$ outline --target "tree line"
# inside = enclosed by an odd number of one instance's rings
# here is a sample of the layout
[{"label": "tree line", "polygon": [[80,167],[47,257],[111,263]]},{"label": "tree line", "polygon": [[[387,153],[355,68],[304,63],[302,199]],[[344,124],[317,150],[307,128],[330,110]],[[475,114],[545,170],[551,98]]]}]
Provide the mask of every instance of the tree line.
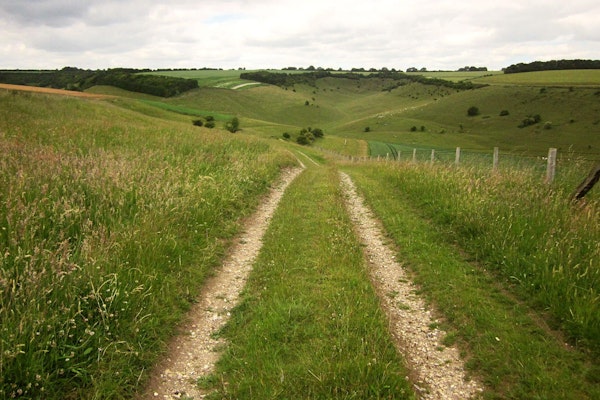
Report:
[{"label": "tree line", "polygon": [[567,60],[537,61],[529,63],[522,63],[514,64],[504,69],[504,74],[527,72],[554,70],[590,69],[600,69],[600,60],[587,60],[576,59],[572,60]]},{"label": "tree line", "polygon": [[126,90],[164,97],[171,97],[192,89],[198,88],[198,82],[193,79],[189,79],[147,74],[142,73],[151,71],[147,69],[137,69],[119,68],[103,70],[87,70],[71,67],[66,67],[60,70],[48,71],[0,71],[0,82],[4,83],[81,91],[96,85],[105,85],[114,86]]},{"label": "tree line", "polygon": [[387,90],[389,90],[410,82],[417,82],[422,84],[446,87],[454,89],[465,90],[481,87],[486,85],[476,85],[469,81],[454,82],[438,78],[430,78],[420,75],[409,75],[402,72],[394,71],[386,71],[367,74],[363,74],[351,72],[342,73],[323,70],[300,73],[293,73],[262,71],[241,73],[240,78],[274,85],[282,87],[292,87],[296,84],[306,84],[311,86],[315,86],[317,79],[329,78],[359,80],[364,79],[388,79],[394,81],[394,85],[388,87]]}]

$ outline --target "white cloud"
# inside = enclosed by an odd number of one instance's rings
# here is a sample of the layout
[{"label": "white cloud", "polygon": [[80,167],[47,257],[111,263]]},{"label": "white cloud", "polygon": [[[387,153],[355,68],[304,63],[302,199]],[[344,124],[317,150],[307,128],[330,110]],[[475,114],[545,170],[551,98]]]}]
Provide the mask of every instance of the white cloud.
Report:
[{"label": "white cloud", "polygon": [[164,67],[189,67],[258,68],[296,66],[407,68],[413,66],[435,69],[454,69],[468,64],[498,68],[518,62],[557,58],[597,58],[600,53],[600,8],[595,1],[575,0],[568,2],[540,0],[521,1],[451,0],[373,0],[369,2],[356,1],[290,0],[97,0],[0,0],[0,68],[60,68],[67,65],[89,68],[104,68],[120,66],[159,68]]}]

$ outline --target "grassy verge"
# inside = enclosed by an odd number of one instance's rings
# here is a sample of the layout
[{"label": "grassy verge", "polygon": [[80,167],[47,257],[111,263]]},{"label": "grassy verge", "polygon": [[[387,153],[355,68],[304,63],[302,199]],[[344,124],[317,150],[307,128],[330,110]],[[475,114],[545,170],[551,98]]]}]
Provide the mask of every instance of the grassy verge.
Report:
[{"label": "grassy verge", "polygon": [[405,378],[407,373],[389,338],[385,319],[369,280],[360,246],[354,235],[339,192],[337,171],[326,167],[317,167],[307,162],[308,168],[292,185],[282,200],[264,240],[264,245],[247,285],[242,302],[237,308],[223,334],[231,341],[214,376],[209,380],[218,391],[213,398],[414,398]]},{"label": "grassy verge", "polygon": [[[593,352],[597,345],[598,287],[598,243],[597,208],[591,203],[586,210],[574,210],[565,203],[561,194],[543,193],[535,180],[515,172],[505,175],[479,176],[472,170],[422,167],[394,164],[374,163],[350,168],[351,174],[399,247],[400,258],[410,266],[424,292],[439,308],[447,318],[448,342],[458,342],[468,360],[468,367],[480,375],[487,386],[486,398],[536,398],[591,399],[600,396],[597,359]],[[548,329],[542,316],[550,314],[549,319],[579,342],[580,348],[565,346],[561,333]],[[539,307],[546,311],[532,311]],[[517,298],[528,298],[527,303]]]},{"label": "grassy verge", "polygon": [[258,140],[149,117],[103,102],[1,91],[0,96],[0,309],[0,398],[20,397],[53,399],[78,398],[127,398],[144,377],[144,372],[156,360],[176,322],[195,297],[204,278],[218,262],[226,242],[237,231],[239,218],[249,213],[283,165],[295,161],[286,153],[280,152]]}]

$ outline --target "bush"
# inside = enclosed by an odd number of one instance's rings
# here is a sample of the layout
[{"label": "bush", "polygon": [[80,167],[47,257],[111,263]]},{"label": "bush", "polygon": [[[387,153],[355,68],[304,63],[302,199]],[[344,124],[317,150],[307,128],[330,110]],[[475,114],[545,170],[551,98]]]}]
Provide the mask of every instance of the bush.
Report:
[{"label": "bush", "polygon": [[520,125],[519,124],[519,128],[523,128],[529,126],[539,123],[541,120],[541,116],[538,114],[534,115],[530,115],[523,119]]},{"label": "bush", "polygon": [[312,130],[312,134],[313,134],[315,138],[322,138],[324,135],[323,130],[319,128],[315,128],[313,129]]},{"label": "bush", "polygon": [[417,127],[416,126],[412,126],[410,129],[411,132],[415,132],[417,131]]},{"label": "bush", "polygon": [[367,126],[366,128],[365,126],[364,132],[370,132],[371,130],[371,128]]},{"label": "bush", "polygon": [[500,112],[500,116],[507,116],[509,115],[509,111],[507,110],[503,110]]},{"label": "bush", "polygon": [[197,119],[192,121],[193,125],[201,127],[204,125],[203,121],[201,119]]},{"label": "bush", "polygon": [[467,115],[470,116],[476,116],[480,114],[479,108],[475,106],[471,106],[467,111]]},{"label": "bush", "polygon": [[282,133],[284,134],[282,135],[284,139],[289,140],[291,136],[288,132],[284,132],[286,133]]},{"label": "bush", "polygon": [[231,120],[226,123],[225,127],[229,132],[234,133],[238,131],[239,129],[239,120],[237,117],[233,117]]},{"label": "bush", "polygon": [[215,127],[215,123],[214,120],[208,121],[208,119],[204,126],[211,129]]}]

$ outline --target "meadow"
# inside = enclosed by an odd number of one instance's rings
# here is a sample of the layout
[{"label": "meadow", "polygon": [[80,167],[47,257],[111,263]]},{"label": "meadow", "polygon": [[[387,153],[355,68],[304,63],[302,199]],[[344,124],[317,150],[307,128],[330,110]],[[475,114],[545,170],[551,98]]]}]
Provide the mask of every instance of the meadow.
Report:
[{"label": "meadow", "polygon": [[[385,227],[390,242],[420,288],[420,293],[441,311],[447,344],[458,344],[470,372],[487,385],[483,398],[555,398],[590,399],[599,398],[600,299],[599,197],[597,187],[576,206],[568,198],[600,155],[598,108],[600,78],[568,72],[554,77],[539,72],[524,78],[495,74],[470,78],[490,85],[476,90],[457,90],[415,83],[394,87],[385,79],[356,80],[329,78],[291,88],[257,85],[234,90],[241,71],[197,71],[164,72],[199,80],[201,88],[167,99],[102,86],[88,91],[111,96],[94,100],[2,90],[0,97],[0,397],[43,398],[133,398],[146,381],[149,368],[163,355],[168,341],[208,276],[218,266],[242,223],[284,167],[297,164],[298,149],[321,165],[309,167],[285,196],[269,230],[240,306],[222,333],[231,342],[214,375],[199,384],[216,391],[213,397],[414,398],[403,356],[395,352],[365,271],[366,265],[341,204],[337,170],[348,171]],[[326,136],[309,147],[301,147],[281,135],[308,127],[322,127]],[[548,146],[559,148],[558,176],[551,186],[542,181]],[[213,114],[218,122],[214,129],[193,126],[191,120]],[[401,154],[400,160],[348,162],[348,157],[384,156]],[[239,116],[242,131],[233,135],[223,129],[223,122]],[[502,151],[499,171],[491,172],[491,150],[498,145]],[[530,114],[540,114],[544,123],[521,128],[517,125]],[[466,151],[460,166],[452,165],[457,145]],[[480,115],[467,116],[469,106],[478,106]],[[413,147],[418,149],[418,163],[411,163]],[[436,163],[428,162],[432,147],[437,153]]]},{"label": "meadow", "polygon": [[254,138],[234,137],[180,123],[151,117],[116,106],[109,101],[83,101],[62,97],[2,91],[0,95],[1,204],[0,213],[0,320],[1,332],[0,397],[49,398],[124,398],[132,395],[141,373],[152,365],[206,277],[217,264],[228,241],[238,229],[238,220],[249,213],[282,167],[291,163],[290,156]]}]

